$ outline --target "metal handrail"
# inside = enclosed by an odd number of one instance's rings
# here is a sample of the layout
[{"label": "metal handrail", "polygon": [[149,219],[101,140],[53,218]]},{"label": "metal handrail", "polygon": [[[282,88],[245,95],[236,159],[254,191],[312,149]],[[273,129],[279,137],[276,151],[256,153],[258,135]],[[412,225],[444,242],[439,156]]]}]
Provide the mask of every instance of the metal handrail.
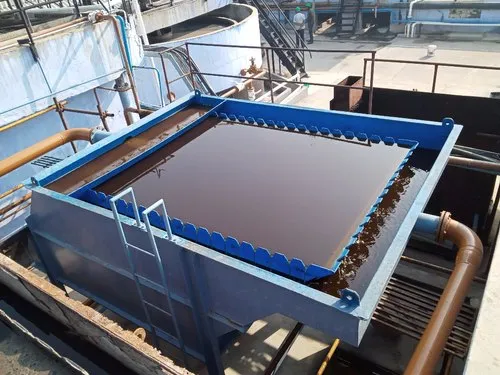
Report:
[{"label": "metal handrail", "polygon": [[[281,47],[259,46],[227,44],[210,43],[186,42],[184,45],[186,46],[186,50],[189,51],[189,45],[198,46],[213,47],[236,48],[254,49],[265,50],[267,55],[267,51],[294,51],[306,51],[305,48],[289,48]],[[370,86],[366,88],[363,81],[363,87],[327,84],[312,82],[295,82],[299,84],[310,85],[314,85],[326,87],[343,87],[358,90],[369,90],[368,105],[368,113],[371,114],[373,107],[373,101],[374,87],[373,83],[374,79],[374,63],[372,63],[370,71]],[[375,61],[376,50],[352,50],[320,49],[307,49],[311,52],[326,53],[355,53],[357,54],[364,53],[372,55],[367,61]],[[192,76],[197,75],[202,75],[223,77],[232,78],[244,78],[239,76],[218,74],[195,72],[191,69],[190,73]],[[273,82],[281,83],[289,81],[283,80],[275,80],[270,73],[268,78],[254,78],[254,80],[270,81],[271,87]]]},{"label": "metal handrail", "polygon": [[[432,85],[431,93],[434,93],[436,85],[439,66],[445,67],[449,67],[470,69],[474,69],[491,70],[500,71],[500,67],[496,66],[473,65],[465,64],[460,64],[439,62],[417,61],[394,59],[382,59],[384,58],[376,59],[371,59],[364,58],[363,75],[363,85],[365,85],[366,75],[366,70],[368,61],[371,61],[373,66],[377,62],[395,63],[404,64],[425,65],[434,66]],[[374,71],[374,67],[372,66],[370,71]]]},{"label": "metal handrail", "polygon": [[[15,9],[10,10],[6,11],[0,13],[1,16],[5,16],[19,13],[22,22],[28,38],[26,42],[23,41],[23,43],[28,45],[35,61],[39,60],[38,52],[35,46],[33,35],[33,27],[26,11],[27,10],[35,8],[41,8],[44,6],[49,5],[53,3],[60,2],[60,0],[48,0],[40,3],[28,5],[24,5],[21,0],[14,0]],[[76,18],[80,18],[81,16],[80,10],[77,1],[73,0],[73,7],[75,11]]]}]

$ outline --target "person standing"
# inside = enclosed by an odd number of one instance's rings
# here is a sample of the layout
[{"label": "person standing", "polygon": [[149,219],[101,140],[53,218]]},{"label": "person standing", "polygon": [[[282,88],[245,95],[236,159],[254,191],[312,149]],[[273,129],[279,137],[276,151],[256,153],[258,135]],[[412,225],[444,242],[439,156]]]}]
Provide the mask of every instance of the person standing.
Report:
[{"label": "person standing", "polygon": [[301,8],[300,7],[296,7],[295,9],[296,13],[293,18],[293,23],[297,34],[296,35],[296,43],[298,48],[305,48],[304,42],[305,36],[305,27],[306,19],[305,15],[301,12]]},{"label": "person standing", "polygon": [[313,44],[313,38],[315,19],[315,13],[310,2],[306,3],[307,10],[307,22],[309,34],[309,37],[308,44]]}]

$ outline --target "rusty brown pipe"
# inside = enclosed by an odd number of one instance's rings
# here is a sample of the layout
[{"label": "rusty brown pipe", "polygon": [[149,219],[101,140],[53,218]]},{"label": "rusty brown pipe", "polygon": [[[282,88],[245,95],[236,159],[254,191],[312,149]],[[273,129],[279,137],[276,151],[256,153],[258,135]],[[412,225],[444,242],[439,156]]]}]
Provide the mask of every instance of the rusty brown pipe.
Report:
[{"label": "rusty brown pipe", "polygon": [[112,22],[118,41],[120,51],[126,72],[132,91],[136,108],[140,110],[141,108],[139,98],[133,77],[131,68],[127,59],[125,48],[122,37],[126,39],[126,35],[121,35],[120,27],[117,20],[114,16],[110,15],[106,15],[102,13],[96,14],[96,21],[98,22],[102,20],[109,20]]},{"label": "rusty brown pipe", "polygon": [[5,214],[21,204],[25,202],[30,199],[32,194],[31,191],[29,192],[19,199],[1,208],[0,209],[0,216],[4,215]]},{"label": "rusty brown pipe", "polygon": [[93,129],[87,128],[74,128],[76,129],[65,130],[49,137],[23,150],[0,161],[0,177],[45,154],[50,151],[67,143],[74,141],[81,140],[90,142]]},{"label": "rusty brown pipe", "polygon": [[483,171],[495,174],[500,174],[500,163],[491,162],[460,157],[450,156],[448,160],[448,165],[453,166],[465,168],[474,170]]},{"label": "rusty brown pipe", "polygon": [[428,324],[405,371],[404,375],[428,375],[433,374],[434,369],[440,357],[475,274],[481,263],[483,252],[483,246],[477,235],[468,227],[452,219],[450,213],[442,212],[437,235],[437,240],[441,242],[447,240],[453,242],[459,249],[457,254],[453,271],[443,292]]},{"label": "rusty brown pipe", "polygon": [[127,125],[131,125],[133,122],[133,121],[130,116],[131,113],[135,113],[140,115],[141,119],[142,118],[154,112],[150,110],[142,109],[138,110],[138,109],[131,107],[129,107],[124,109],[124,115]]}]

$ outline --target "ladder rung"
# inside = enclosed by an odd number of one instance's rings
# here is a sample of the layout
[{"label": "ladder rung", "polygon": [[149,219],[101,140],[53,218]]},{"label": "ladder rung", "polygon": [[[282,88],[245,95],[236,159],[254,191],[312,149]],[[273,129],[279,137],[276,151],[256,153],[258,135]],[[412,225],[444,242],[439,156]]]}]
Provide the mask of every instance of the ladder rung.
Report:
[{"label": "ladder rung", "polygon": [[160,327],[153,325],[154,329],[157,331],[161,331],[163,335],[164,335],[168,337],[167,341],[176,346],[180,346],[180,344],[178,338],[177,338],[165,331]]},{"label": "ladder rung", "polygon": [[165,310],[145,300],[143,302],[148,306],[153,308],[157,310],[170,317],[172,316],[170,312],[168,312]]},{"label": "ladder rung", "polygon": [[125,243],[127,247],[129,247],[135,250],[150,256],[153,257],[155,257],[155,255],[149,252],[145,251],[145,250],[138,247],[129,243]]},{"label": "ladder rung", "polygon": [[143,286],[148,287],[152,289],[154,289],[160,292],[161,293],[166,294],[167,292],[163,286],[162,285],[152,281],[145,277],[137,273],[135,274],[138,279],[140,279],[140,285]]}]

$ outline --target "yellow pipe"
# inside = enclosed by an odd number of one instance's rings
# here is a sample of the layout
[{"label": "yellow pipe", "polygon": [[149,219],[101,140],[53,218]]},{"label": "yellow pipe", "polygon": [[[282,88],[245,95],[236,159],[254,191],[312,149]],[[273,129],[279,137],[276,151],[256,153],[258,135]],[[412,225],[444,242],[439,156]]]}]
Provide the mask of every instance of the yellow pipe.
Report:
[{"label": "yellow pipe", "polygon": [[[35,112],[29,115],[12,122],[4,126],[0,127],[0,132],[3,132],[19,125],[23,123],[53,110],[56,109],[56,105],[52,105],[48,107],[37,112]],[[62,105],[67,104],[67,101],[62,101],[64,102],[60,102]]]},{"label": "yellow pipe", "polygon": [[336,350],[340,343],[340,339],[335,339],[330,349],[322,363],[321,366],[317,372],[317,375],[323,375],[323,374],[332,358]]},{"label": "yellow pipe", "polygon": [[0,161],[0,177],[39,157],[56,148],[70,142],[80,140],[91,142],[92,129],[86,128],[76,128],[74,129],[66,130],[49,137],[7,158]]}]

